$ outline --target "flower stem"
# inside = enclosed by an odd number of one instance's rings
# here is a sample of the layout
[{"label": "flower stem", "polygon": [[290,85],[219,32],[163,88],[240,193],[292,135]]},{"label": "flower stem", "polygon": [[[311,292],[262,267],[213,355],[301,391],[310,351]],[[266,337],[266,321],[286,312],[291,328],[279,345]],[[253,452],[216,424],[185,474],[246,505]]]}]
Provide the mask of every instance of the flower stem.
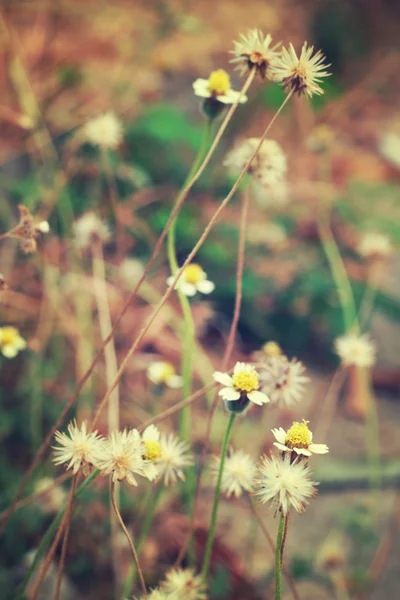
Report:
[{"label": "flower stem", "polygon": [[[195,345],[195,329],[189,300],[178,288],[177,292],[183,315],[182,346],[182,358],[181,371],[183,380],[182,393],[184,399],[190,395],[192,382],[192,368]],[[192,166],[174,203],[174,208],[180,203],[180,199],[189,182],[193,179],[203,161],[210,143],[213,131],[213,120],[208,120],[206,125],[202,143],[197,154]],[[179,268],[176,253],[176,225],[178,217],[177,215],[170,227],[167,238],[167,247],[169,263],[172,275],[175,275]],[[190,407],[187,407],[181,411],[180,432],[180,437],[185,440],[189,441],[189,436],[188,431],[190,420]]]},{"label": "flower stem", "polygon": [[[139,558],[143,545],[150,530],[154,517],[156,509],[164,488],[163,484],[160,482],[155,492],[151,494],[150,503],[146,508],[146,512],[141,532],[137,544],[137,554]],[[137,574],[136,566],[132,565],[125,582],[123,592],[123,597],[126,598],[130,596]]]},{"label": "flower stem", "polygon": [[75,494],[78,476],[76,474],[73,478],[71,486],[70,499],[67,506],[65,515],[66,519],[62,548],[60,557],[59,562],[58,572],[56,585],[55,600],[59,600],[61,590],[62,578],[65,560],[68,544],[69,535],[72,512],[73,502]]},{"label": "flower stem", "polygon": [[275,560],[275,580],[276,584],[275,589],[275,600],[281,600],[281,576],[282,562],[283,542],[285,527],[285,522],[286,520],[284,516],[281,516],[278,529],[276,545]]},{"label": "flower stem", "polygon": [[225,460],[232,429],[235,418],[235,413],[230,413],[228,424],[223,442],[219,469],[215,492],[214,497],[210,527],[208,536],[206,546],[202,570],[201,574],[204,581],[206,583],[210,564],[212,549],[215,533],[220,495],[221,484]]},{"label": "flower stem", "polygon": [[127,539],[135,562],[141,585],[144,596],[144,598],[147,598],[147,592],[142,570],[141,569],[138,556],[132,539],[127,529],[123,520],[116,502],[115,493],[115,482],[111,479],[111,501],[118,520],[125,535]]}]

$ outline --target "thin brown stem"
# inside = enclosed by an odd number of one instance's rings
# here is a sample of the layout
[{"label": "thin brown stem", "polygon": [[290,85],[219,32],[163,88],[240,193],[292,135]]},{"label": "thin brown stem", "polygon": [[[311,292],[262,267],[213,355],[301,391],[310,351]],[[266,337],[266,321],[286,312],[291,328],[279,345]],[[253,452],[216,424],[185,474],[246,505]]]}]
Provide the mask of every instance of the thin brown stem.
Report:
[{"label": "thin brown stem", "polygon": [[102,400],[96,414],[91,426],[91,432],[95,427],[114,389],[118,385],[127,366],[132,356],[164,305],[172,294],[178,281],[186,267],[193,259],[205,241],[218,219],[220,215],[239,187],[253,160],[259,151],[271,127],[291,97],[292,93],[289,93],[280,107],[273,117],[264,131],[254,152],[245,165],[235,183],[216,211],[206,227],[197,243],[187,257],[185,261],[176,273],[169,287],[138,336],[132,344],[111,386]]},{"label": "thin brown stem", "polygon": [[[245,244],[249,205],[250,195],[246,188],[243,194],[239,238],[238,255],[236,275],[236,287],[234,312],[221,367],[222,372],[226,371],[232,354],[240,313],[242,294],[242,285],[245,255]],[[175,564],[177,566],[181,563],[186,552],[193,532],[200,495],[202,477],[205,467],[213,419],[218,405],[218,393],[216,392],[213,399],[207,422],[205,437],[199,464],[199,469],[191,518],[186,536],[181,548]]]},{"label": "thin brown stem", "polygon": [[[265,537],[271,549],[273,555],[275,555],[276,548],[273,540],[254,504],[253,500],[250,495],[248,495],[249,505],[252,513],[256,519],[259,525],[261,530]],[[282,565],[282,570],[284,574],[294,599],[297,600],[301,600],[293,580],[287,568]]]},{"label": "thin brown stem", "polygon": [[39,448],[30,466],[27,470],[10,505],[3,523],[0,529],[0,535],[2,534],[10,519],[20,498],[36,467],[44,455],[52,439],[55,432],[62,424],[65,418],[76,401],[81,391],[89,379],[105,348],[113,337],[123,317],[148,274],[161,248],[165,238],[171,226],[191,188],[200,176],[206,167],[239,103],[242,96],[248,89],[255,75],[255,71],[250,73],[248,78],[245,83],[236,102],[231,107],[222,123],[214,141],[208,153],[198,171],[183,190],[158,240],[151,256],[142,275],[126,301],[114,324],[110,333],[102,343],[90,366],[78,383],[76,390],[74,394],[64,407],[60,415]]},{"label": "thin brown stem", "polygon": [[116,502],[115,495],[115,482],[111,480],[111,501],[118,520],[125,535],[128,541],[135,563],[137,571],[141,584],[143,592],[145,598],[147,598],[147,592],[142,570],[141,569],[138,556],[132,539],[127,529],[123,520]]},{"label": "thin brown stem", "polygon": [[74,476],[70,491],[66,510],[57,530],[55,537],[43,565],[37,580],[33,588],[30,598],[30,600],[36,600],[41,586],[53,559],[60,540],[68,521],[72,506],[76,484],[76,476]]},{"label": "thin brown stem", "polygon": [[282,543],[281,550],[281,554],[280,561],[281,559],[281,564],[283,567],[283,562],[284,552],[287,536],[290,511],[289,510],[285,518],[284,530]]},{"label": "thin brown stem", "polygon": [[77,483],[78,475],[74,475],[72,482],[69,501],[66,510],[66,517],[64,533],[62,548],[59,563],[55,595],[55,600],[59,600],[60,595],[63,572],[65,560],[68,544],[72,511],[73,501],[75,493]]}]

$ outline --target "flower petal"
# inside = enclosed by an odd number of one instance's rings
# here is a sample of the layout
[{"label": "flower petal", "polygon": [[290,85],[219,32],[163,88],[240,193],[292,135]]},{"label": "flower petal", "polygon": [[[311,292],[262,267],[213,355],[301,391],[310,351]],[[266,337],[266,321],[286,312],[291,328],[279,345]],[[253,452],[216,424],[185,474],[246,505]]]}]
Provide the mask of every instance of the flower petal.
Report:
[{"label": "flower petal", "polygon": [[4,357],[9,358],[14,358],[18,353],[18,349],[15,345],[7,344],[1,348],[1,351]]},{"label": "flower petal", "polygon": [[312,452],[310,450],[303,448],[299,448],[293,447],[292,451],[293,450],[296,453],[300,455],[301,454],[307,456],[311,456]]},{"label": "flower petal", "polygon": [[247,396],[250,401],[258,405],[262,405],[266,403],[270,402],[270,400],[266,394],[260,391],[254,390],[254,391],[247,393]]},{"label": "flower petal", "polygon": [[234,401],[239,400],[240,396],[241,396],[240,392],[231,387],[224,387],[226,388],[222,388],[219,392],[219,395],[225,400],[230,401]]},{"label": "flower petal", "polygon": [[287,451],[291,451],[287,446],[278,442],[274,442],[273,445],[274,445],[281,450],[285,452]]},{"label": "flower petal", "polygon": [[197,283],[197,290],[202,293],[205,294],[209,294],[214,291],[215,287],[214,283],[208,280],[204,280]]},{"label": "flower petal", "polygon": [[281,444],[285,444],[286,436],[287,434],[285,430],[281,427],[278,429],[273,429],[271,430],[276,440]]},{"label": "flower petal", "polygon": [[167,386],[171,388],[172,389],[176,389],[182,387],[183,383],[183,380],[181,376],[177,375],[171,375],[166,382]]},{"label": "flower petal", "polygon": [[216,371],[213,375],[214,380],[219,383],[223,385],[228,387],[232,387],[233,385],[233,381],[230,375],[227,374],[222,372]]},{"label": "flower petal", "polygon": [[313,453],[320,454],[324,454],[329,452],[329,449],[327,445],[323,444],[315,444],[311,443],[309,446],[310,451]]},{"label": "flower petal", "polygon": [[190,283],[187,283],[183,281],[179,286],[180,291],[185,295],[189,297],[193,297],[196,293],[197,291],[196,286]]}]

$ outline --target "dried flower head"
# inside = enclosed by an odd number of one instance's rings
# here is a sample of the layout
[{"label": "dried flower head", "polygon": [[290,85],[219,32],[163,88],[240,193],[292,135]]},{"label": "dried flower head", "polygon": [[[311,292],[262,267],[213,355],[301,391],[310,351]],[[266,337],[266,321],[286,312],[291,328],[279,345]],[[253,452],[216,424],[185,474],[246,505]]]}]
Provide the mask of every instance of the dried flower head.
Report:
[{"label": "dried flower head", "polygon": [[312,442],[313,436],[312,432],[308,429],[308,421],[303,420],[302,422],[293,422],[293,424],[287,432],[282,428],[276,429],[272,429],[272,433],[277,441],[273,444],[284,452],[289,452],[292,456],[292,458],[296,458],[296,455],[311,456],[312,453],[319,454],[324,454],[329,452],[328,447],[324,444],[316,444]]},{"label": "dried flower head", "polygon": [[376,347],[367,334],[361,335],[350,333],[335,340],[335,349],[343,364],[346,366],[370,367],[374,365],[376,358]]},{"label": "dried flower head", "polygon": [[[215,288],[214,283],[207,279],[207,275],[199,264],[195,263],[191,263],[184,269],[180,278],[176,284],[174,289],[179,289],[183,294],[190,297],[194,296],[198,292],[205,294],[210,294]],[[174,276],[170,276],[167,280],[168,286],[172,285],[175,278]]]},{"label": "dried flower head", "polygon": [[299,95],[304,94],[311,98],[313,94],[320,95],[324,93],[322,89],[318,84],[321,79],[332,75],[326,70],[330,65],[324,64],[325,58],[324,54],[320,50],[313,55],[314,50],[313,46],[307,47],[307,42],[304,42],[299,58],[291,43],[288,49],[283,48],[278,62],[273,65],[271,69],[271,77],[276,81],[282,82],[284,90],[292,92]]},{"label": "dried flower head", "polygon": [[98,242],[105,244],[110,240],[111,235],[108,227],[94,212],[90,211],[81,216],[74,224],[73,227],[77,244],[81,248],[89,248],[93,243]]},{"label": "dried flower head", "polygon": [[[221,491],[228,497],[232,495],[238,498],[242,495],[243,491],[251,492],[253,480],[256,470],[256,465],[250,456],[241,450],[235,451],[231,449],[225,459],[221,483]],[[220,457],[214,457],[214,462],[211,466],[212,475],[214,480],[217,481],[220,465]]]},{"label": "dried flower head", "polygon": [[19,331],[15,327],[11,326],[0,327],[0,351],[3,356],[10,359],[15,357],[22,350],[26,348],[27,344],[25,340],[20,336]]},{"label": "dried flower head", "polygon": [[193,458],[188,445],[186,442],[179,440],[176,435],[172,434],[166,435],[162,433],[160,441],[162,452],[156,463],[158,471],[158,477],[163,480],[164,485],[168,487],[177,483],[178,479],[184,482],[185,478],[184,470],[193,464]]},{"label": "dried flower head", "polygon": [[36,241],[39,237],[41,233],[49,233],[49,225],[47,221],[36,222],[34,218],[31,214],[28,208],[23,205],[18,205],[18,209],[20,214],[20,219],[16,227],[10,231],[8,235],[19,240],[22,251],[28,254],[36,251],[37,245]]},{"label": "dried flower head", "polygon": [[[254,366],[241,362],[237,362],[234,368],[232,377],[228,373],[216,372],[212,375],[216,381],[224,386],[218,393],[228,404],[230,410],[242,412],[242,409],[247,407],[249,401],[259,405],[270,402],[268,396],[259,390],[260,385],[257,371]],[[238,406],[234,405],[238,402]]]},{"label": "dried flower head", "polygon": [[299,401],[303,397],[305,390],[305,386],[310,379],[304,375],[305,369],[303,364],[295,359],[290,360],[284,355],[268,356],[260,365],[259,374],[260,384],[262,391],[266,393],[272,402],[287,405],[291,405]]},{"label": "dried flower head", "polygon": [[[252,161],[250,166],[248,172],[260,185],[269,188],[280,183],[284,180],[287,169],[287,163],[285,154],[279,144],[273,140],[268,139],[264,140],[257,154]],[[257,138],[248,138],[235,146],[231,152],[225,158],[224,165],[228,167],[231,172],[236,173],[243,170],[247,163],[258,147],[260,140]]]},{"label": "dried flower head", "polygon": [[195,571],[192,569],[173,569],[166,573],[165,579],[161,584],[160,589],[171,596],[175,600],[207,600],[206,588],[200,575],[195,575]]},{"label": "dried flower head", "polygon": [[309,499],[315,496],[317,492],[316,487],[317,484],[311,480],[311,474],[309,469],[304,461],[290,463],[290,458],[286,457],[283,460],[274,456],[267,458],[265,455],[261,460],[255,482],[256,490],[256,495],[262,504],[271,501],[274,511],[281,511],[282,515],[286,516],[292,506],[300,514],[304,511]]},{"label": "dried flower head", "polygon": [[143,458],[145,454],[146,450],[139,433],[136,429],[112,432],[106,440],[102,443],[97,462],[97,466],[103,475],[107,475],[111,473],[113,481],[122,481],[126,480],[129,485],[137,486],[136,474],[147,477],[147,461]]},{"label": "dried flower head", "polygon": [[234,50],[229,52],[235,56],[230,62],[237,64],[237,68],[243,76],[249,70],[255,69],[262,79],[271,78],[271,69],[279,57],[279,51],[277,50],[281,43],[271,46],[272,38],[270,34],[264,35],[261,30],[256,28],[250,30],[245,34],[240,34],[240,41],[234,41]]},{"label": "dried flower head", "polygon": [[[230,77],[227,72],[222,69],[217,69],[219,70],[212,71],[208,79],[202,79],[200,78],[194,81],[193,86],[195,95],[207,99],[212,99],[224,104],[234,104],[238,99],[240,95],[240,92],[234,91],[231,87]],[[239,103],[245,103],[247,100],[247,95],[242,95]]]},{"label": "dried flower head", "polygon": [[84,126],[83,131],[85,139],[90,143],[105,149],[110,148],[116,148],[121,143],[123,136],[123,128],[121,123],[114,113],[111,112],[107,112],[88,121]]},{"label": "dried flower head", "polygon": [[361,236],[358,246],[358,252],[363,258],[370,259],[387,259],[393,252],[393,248],[390,239],[386,235],[379,232],[366,232]]},{"label": "dried flower head", "polygon": [[72,469],[73,474],[76,474],[80,469],[85,476],[89,475],[93,467],[97,465],[98,454],[102,444],[102,442],[96,431],[88,433],[86,422],[83,422],[79,428],[75,420],[68,425],[68,436],[66,433],[57,431],[55,435],[56,442],[60,445],[53,447],[55,456],[53,462],[58,465],[67,463],[67,470]]},{"label": "dried flower head", "polygon": [[147,371],[147,376],[150,380],[150,381],[156,385],[165,385],[173,389],[182,387],[182,377],[177,375],[174,367],[171,363],[164,361],[155,361],[149,364]]}]

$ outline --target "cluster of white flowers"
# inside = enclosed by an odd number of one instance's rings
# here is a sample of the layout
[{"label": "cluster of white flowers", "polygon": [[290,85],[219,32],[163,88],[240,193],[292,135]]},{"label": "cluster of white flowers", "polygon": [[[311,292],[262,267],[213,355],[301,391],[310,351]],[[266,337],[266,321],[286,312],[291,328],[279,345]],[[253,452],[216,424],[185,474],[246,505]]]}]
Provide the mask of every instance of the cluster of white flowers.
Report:
[{"label": "cluster of white flowers", "polygon": [[63,432],[56,432],[55,439],[58,444],[54,449],[55,453],[54,462],[59,465],[63,464],[75,474],[80,471],[86,476],[95,468],[100,470],[102,475],[111,475],[113,481],[126,481],[129,485],[138,486],[137,476],[141,476],[151,481],[162,480],[166,486],[174,485],[178,480],[185,480],[184,470],[194,462],[187,445],[172,434],[168,435],[160,434],[159,430],[153,425],[148,426],[141,435],[137,429],[127,429],[113,432],[106,438],[99,436],[97,431],[89,432],[85,421],[80,426],[74,421],[68,425],[68,435]]},{"label": "cluster of white flowers", "polygon": [[[311,475],[308,465],[308,458],[313,454],[326,454],[329,450],[325,444],[317,444],[313,442],[313,433],[309,430],[307,421],[296,422],[286,431],[282,428],[271,430],[276,440],[274,444],[282,453],[281,457],[261,457],[261,464],[257,466],[251,457],[241,450],[230,450],[225,458],[221,481],[221,491],[227,496],[239,497],[245,492],[250,493],[254,490],[261,502],[272,501],[274,507],[286,516],[291,506],[301,514],[309,500],[316,494],[316,485],[311,479]],[[215,372],[213,378],[224,386],[218,393],[224,399],[229,410],[233,412],[242,412],[252,403],[261,405],[271,401],[285,405],[290,405],[300,400],[304,393],[304,387],[308,379],[304,374],[304,365],[294,359],[290,361],[282,352],[278,344],[269,341],[257,355],[261,362],[260,373],[253,365],[239,362],[235,365],[232,376],[227,373]],[[221,459],[214,456],[214,464],[210,467],[214,480],[218,480],[221,463]]]}]

